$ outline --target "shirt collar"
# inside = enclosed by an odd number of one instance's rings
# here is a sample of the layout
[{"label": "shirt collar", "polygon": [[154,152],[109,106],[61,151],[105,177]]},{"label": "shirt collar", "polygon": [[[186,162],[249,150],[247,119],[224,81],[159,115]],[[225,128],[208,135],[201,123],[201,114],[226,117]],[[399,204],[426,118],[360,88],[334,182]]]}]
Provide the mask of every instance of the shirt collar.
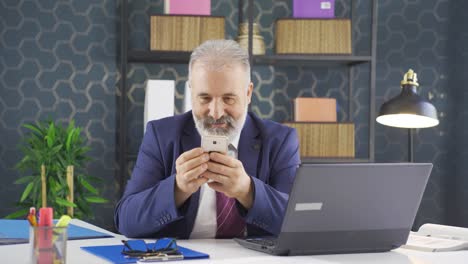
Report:
[{"label": "shirt collar", "polygon": [[238,150],[238,147],[240,139],[240,134],[242,133],[237,133],[237,134],[232,141],[232,142],[229,143],[232,144],[235,149]]}]

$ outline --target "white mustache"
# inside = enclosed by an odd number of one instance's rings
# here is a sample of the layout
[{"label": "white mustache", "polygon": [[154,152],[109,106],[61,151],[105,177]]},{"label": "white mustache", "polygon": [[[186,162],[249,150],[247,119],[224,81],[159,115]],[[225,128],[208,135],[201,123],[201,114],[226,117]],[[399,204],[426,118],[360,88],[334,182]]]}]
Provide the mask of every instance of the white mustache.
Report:
[{"label": "white mustache", "polygon": [[228,116],[224,116],[220,118],[216,120],[215,121],[212,117],[208,117],[203,120],[203,124],[206,126],[211,125],[215,125],[226,124],[232,127],[233,127],[234,121],[234,120],[232,117]]}]

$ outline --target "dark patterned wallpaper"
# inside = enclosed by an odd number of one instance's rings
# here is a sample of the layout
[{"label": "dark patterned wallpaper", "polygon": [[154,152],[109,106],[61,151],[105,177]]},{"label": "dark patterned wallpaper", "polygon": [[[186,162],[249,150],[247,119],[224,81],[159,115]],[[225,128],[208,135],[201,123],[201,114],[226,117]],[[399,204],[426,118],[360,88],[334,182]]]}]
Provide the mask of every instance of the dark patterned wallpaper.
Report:
[{"label": "dark patterned wallpaper", "polygon": [[[21,158],[17,146],[24,132],[20,124],[50,117],[64,121],[74,118],[79,126],[83,127],[95,159],[88,168],[89,174],[104,178],[103,193],[113,203],[97,206],[95,223],[111,229],[113,207],[118,198],[116,151],[117,142],[118,90],[119,1],[78,0],[0,0],[0,132],[2,136],[0,143],[0,173],[3,183],[0,189],[0,217],[14,211],[13,202],[18,200],[23,186],[10,185],[20,174],[12,167]],[[422,95],[430,100],[438,109],[441,123],[438,127],[416,131],[415,141],[416,161],[434,162],[434,169],[415,225],[429,221],[438,223],[453,222],[456,216],[459,224],[468,225],[468,206],[460,201],[468,201],[468,182],[462,165],[468,154],[462,147],[468,144],[466,138],[468,127],[461,122],[467,118],[468,112],[462,105],[468,97],[463,88],[464,78],[461,66],[466,66],[468,59],[464,47],[468,45],[463,11],[468,3],[460,0],[407,0],[403,1],[379,1],[377,60],[376,106],[399,93],[399,81],[410,66],[419,74]],[[255,87],[251,110],[262,117],[281,122],[291,118],[291,99],[299,95],[328,96],[336,97],[340,106],[339,120],[352,119],[356,124],[357,157],[367,157],[368,119],[369,112],[368,97],[369,64],[355,68],[354,95],[347,101],[346,90],[348,81],[346,68],[289,67],[255,66],[252,75]],[[134,63],[128,67],[128,113],[130,152],[137,153],[143,131],[142,124],[145,80],[150,79],[176,79],[176,110],[181,113],[184,83],[187,77],[187,65]],[[163,12],[163,0],[131,0],[129,4],[130,48],[148,48],[148,14]],[[273,52],[274,20],[291,15],[291,1],[255,0],[254,14],[269,53]],[[386,127],[376,124],[376,161],[406,161],[406,135],[404,130]],[[355,0],[356,5],[354,37],[354,51],[358,54],[368,54],[370,30],[369,0]],[[237,33],[238,1],[212,0],[212,15],[226,16],[226,38],[235,38]],[[348,17],[350,13],[349,0],[338,0],[336,13],[340,17]],[[449,139],[455,138],[464,144],[451,144]],[[349,101],[353,106],[353,113],[346,112]]]},{"label": "dark patterned wallpaper", "polygon": [[460,30],[461,25],[468,25],[468,18],[464,11],[468,6],[467,1],[458,1],[450,5],[450,11],[453,18],[449,20],[448,57],[449,61],[448,66],[449,76],[448,87],[450,87],[450,104],[450,130],[451,128],[450,153],[446,160],[452,167],[451,173],[446,175],[448,183],[446,187],[448,191],[447,201],[448,217],[448,222],[453,225],[468,226],[468,167],[467,163],[468,159],[468,91],[467,87],[468,79],[466,72],[468,68],[468,30]]},{"label": "dark patterned wallpaper", "polygon": [[[432,162],[434,166],[415,224],[416,227],[425,222],[442,223],[447,222],[448,204],[454,202],[448,200],[447,178],[453,173],[452,165],[449,161],[449,141],[452,136],[451,121],[454,117],[450,108],[448,81],[451,74],[448,67],[450,63],[448,56],[449,23],[451,16],[449,8],[449,2],[454,3],[447,0],[431,1],[379,1],[378,51],[377,66],[376,105],[379,106],[385,101],[400,93],[399,83],[404,73],[410,68],[414,69],[418,74],[420,85],[419,93],[437,107],[440,122],[439,127],[415,130],[414,153],[415,162]],[[407,161],[407,130],[388,127],[376,123],[376,161]]]},{"label": "dark patterned wallpaper", "polygon": [[[61,121],[75,119],[76,125],[81,126],[91,148],[90,154],[94,159],[87,169],[89,174],[103,179],[105,184],[100,187],[104,196],[113,201],[117,199],[116,162],[115,154],[116,138],[116,102],[117,84],[119,76],[116,60],[118,37],[118,15],[116,1],[110,0],[105,1],[95,0],[65,1],[43,0],[38,1],[22,0],[1,0],[0,5],[0,129],[1,136],[0,149],[0,175],[2,182],[0,189],[0,198],[1,202],[0,217],[14,211],[13,204],[18,201],[25,186],[11,184],[20,176],[13,166],[22,158],[17,147],[25,131],[22,124],[50,118]],[[96,206],[96,223],[107,227],[111,227],[111,217],[114,204],[109,204]]]}]

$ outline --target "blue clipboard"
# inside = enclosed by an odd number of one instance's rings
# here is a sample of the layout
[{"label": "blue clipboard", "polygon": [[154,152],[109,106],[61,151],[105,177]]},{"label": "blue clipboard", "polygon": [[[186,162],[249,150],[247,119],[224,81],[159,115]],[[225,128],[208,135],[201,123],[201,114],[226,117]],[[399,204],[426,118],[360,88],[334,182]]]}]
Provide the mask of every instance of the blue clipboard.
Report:
[{"label": "blue clipboard", "polygon": [[[116,264],[133,263],[137,263],[137,258],[129,258],[125,257],[122,253],[123,245],[111,245],[107,246],[93,246],[81,247],[81,249],[86,251],[94,255],[105,259],[111,262]],[[184,247],[178,246],[179,251],[181,252],[185,259],[200,259],[209,258],[208,254],[192,250]],[[148,243],[148,247],[152,247],[155,243]]]},{"label": "blue clipboard", "polygon": [[[16,244],[25,243],[29,243],[29,230],[30,226],[28,220],[18,220],[0,219],[0,245]],[[68,240],[84,239],[105,238],[113,237],[113,236],[86,228],[77,226],[69,223],[68,228]]]}]

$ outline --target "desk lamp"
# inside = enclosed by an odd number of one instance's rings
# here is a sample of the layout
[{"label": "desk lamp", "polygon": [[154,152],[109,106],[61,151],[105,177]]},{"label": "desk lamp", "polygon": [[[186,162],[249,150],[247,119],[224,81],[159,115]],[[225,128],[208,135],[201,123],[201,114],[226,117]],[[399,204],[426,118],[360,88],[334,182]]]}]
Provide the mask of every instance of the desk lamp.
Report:
[{"label": "desk lamp", "polygon": [[417,94],[418,82],[416,73],[410,68],[401,82],[401,93],[397,96],[384,103],[381,107],[376,121],[381,124],[388,126],[403,128],[408,128],[408,161],[413,163],[413,128],[426,128],[436,126],[439,124],[436,108],[426,100]]}]

